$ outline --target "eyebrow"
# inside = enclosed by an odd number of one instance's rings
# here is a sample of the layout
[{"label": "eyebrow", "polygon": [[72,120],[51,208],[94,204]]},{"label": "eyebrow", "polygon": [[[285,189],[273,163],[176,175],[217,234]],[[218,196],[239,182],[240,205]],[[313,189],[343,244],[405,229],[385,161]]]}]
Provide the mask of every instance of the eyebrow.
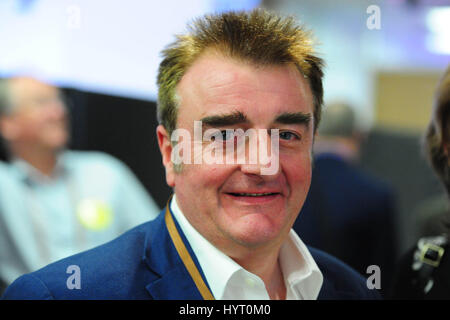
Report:
[{"label": "eyebrow", "polygon": [[[202,122],[202,126],[211,127],[220,127],[236,125],[236,124],[249,123],[249,121],[245,115],[241,111],[237,111],[229,114],[208,116],[199,120]],[[287,112],[279,115],[275,118],[274,123],[285,124],[293,124],[309,126],[312,117],[311,114],[300,112]]]},{"label": "eyebrow", "polygon": [[312,116],[308,113],[299,112],[296,112],[292,113],[283,113],[276,117],[276,118],[274,122],[276,123],[285,124],[293,124],[304,125],[308,126],[311,121]]},{"label": "eyebrow", "polygon": [[247,123],[249,122],[247,118],[242,112],[238,111],[229,114],[219,115],[208,116],[201,119],[203,126],[214,127],[221,127],[239,124],[243,123]]}]

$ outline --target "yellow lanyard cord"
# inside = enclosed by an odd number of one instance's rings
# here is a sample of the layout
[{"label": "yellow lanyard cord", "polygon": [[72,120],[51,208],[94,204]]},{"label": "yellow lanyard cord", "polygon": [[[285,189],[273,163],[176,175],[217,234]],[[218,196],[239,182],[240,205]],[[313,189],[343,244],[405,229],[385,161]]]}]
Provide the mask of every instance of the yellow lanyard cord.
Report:
[{"label": "yellow lanyard cord", "polygon": [[195,284],[198,290],[202,296],[204,300],[214,300],[214,297],[205,283],[189,253],[179,234],[169,209],[169,204],[167,204],[166,209],[165,216],[165,220],[167,228],[177,251],[184,264]]}]

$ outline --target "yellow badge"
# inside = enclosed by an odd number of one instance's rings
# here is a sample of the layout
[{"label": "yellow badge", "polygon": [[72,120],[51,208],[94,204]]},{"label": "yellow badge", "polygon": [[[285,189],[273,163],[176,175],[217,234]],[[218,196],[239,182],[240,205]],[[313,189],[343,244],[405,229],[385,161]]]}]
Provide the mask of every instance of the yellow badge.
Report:
[{"label": "yellow badge", "polygon": [[91,230],[98,231],[104,229],[110,225],[113,217],[112,210],[109,205],[105,202],[101,200],[93,199],[83,199],[79,204],[77,208],[77,215],[78,219],[84,227]]}]

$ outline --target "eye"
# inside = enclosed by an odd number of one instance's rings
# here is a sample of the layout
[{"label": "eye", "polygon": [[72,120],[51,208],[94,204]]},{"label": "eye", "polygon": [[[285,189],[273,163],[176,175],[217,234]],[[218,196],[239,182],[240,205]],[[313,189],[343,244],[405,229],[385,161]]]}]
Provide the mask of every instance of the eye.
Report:
[{"label": "eye", "polygon": [[230,134],[226,131],[228,130],[221,130],[222,140],[225,141],[233,137],[233,134]]},{"label": "eye", "polygon": [[230,129],[225,129],[227,130],[217,130],[209,134],[204,135],[209,138],[210,141],[214,141],[221,142],[232,140],[235,137],[234,130]]},{"label": "eye", "polygon": [[220,132],[222,141],[226,141],[233,140],[235,136],[234,131],[235,130],[226,129],[228,130],[221,130]]},{"label": "eye", "polygon": [[280,139],[285,140],[296,140],[300,139],[298,135],[292,132],[286,131],[282,131],[284,132],[280,132],[279,135]]}]

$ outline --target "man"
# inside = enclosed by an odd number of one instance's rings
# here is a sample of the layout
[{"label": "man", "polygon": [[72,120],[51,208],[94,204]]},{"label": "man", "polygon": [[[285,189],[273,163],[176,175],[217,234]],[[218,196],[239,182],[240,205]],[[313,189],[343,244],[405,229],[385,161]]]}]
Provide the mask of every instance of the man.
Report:
[{"label": "man", "polygon": [[[59,262],[16,281],[5,293],[5,298],[78,299],[94,298],[101,299],[314,299],[318,298],[339,299],[374,298],[377,294],[367,289],[365,281],[356,272],[330,256],[305,246],[291,228],[308,192],[311,175],[311,155],[314,133],[319,122],[322,99],[322,61],[314,56],[308,34],[291,19],[278,17],[261,9],[247,13],[226,13],[197,20],[190,33],[182,36],[165,50],[158,77],[159,92],[158,111],[160,122],[157,133],[168,185],[174,188],[174,195],[161,215],[152,222],[137,227],[109,244]],[[256,147],[269,149],[275,157],[263,162],[260,153],[257,161],[250,161],[252,150],[244,149],[244,161],[238,161],[236,152],[243,144],[234,145],[239,135],[229,134],[240,130],[247,132],[252,129],[258,132]],[[70,265],[78,265],[81,277],[76,290],[67,290],[65,269]],[[206,134],[193,141],[188,137],[197,136],[199,121]],[[262,169],[271,167],[274,162],[275,173],[262,174]],[[223,145],[232,145],[236,148],[221,154]],[[216,129],[214,139],[206,135],[209,129]],[[245,137],[243,145],[252,144],[250,135]],[[208,155],[218,161],[207,162]]]},{"label": "man", "polygon": [[387,184],[362,170],[358,166],[360,147],[364,134],[357,128],[355,112],[348,103],[336,102],[328,104],[323,114],[319,131],[314,147],[314,166],[310,190],[307,199],[297,220],[294,224],[294,230],[300,235],[305,243],[334,255],[352,267],[365,276],[368,266],[375,265],[381,269],[381,281],[377,288],[383,290],[389,288],[395,257],[395,220],[394,197],[393,193]]},{"label": "man", "polygon": [[19,276],[36,270],[52,262],[99,245],[111,240],[130,228],[156,217],[160,210],[128,168],[114,157],[98,152],[83,152],[69,151],[64,148],[69,138],[67,111],[58,88],[33,78],[25,77],[16,77],[0,82],[0,131],[5,141],[11,157],[10,163],[0,162],[0,281],[10,284]]}]

